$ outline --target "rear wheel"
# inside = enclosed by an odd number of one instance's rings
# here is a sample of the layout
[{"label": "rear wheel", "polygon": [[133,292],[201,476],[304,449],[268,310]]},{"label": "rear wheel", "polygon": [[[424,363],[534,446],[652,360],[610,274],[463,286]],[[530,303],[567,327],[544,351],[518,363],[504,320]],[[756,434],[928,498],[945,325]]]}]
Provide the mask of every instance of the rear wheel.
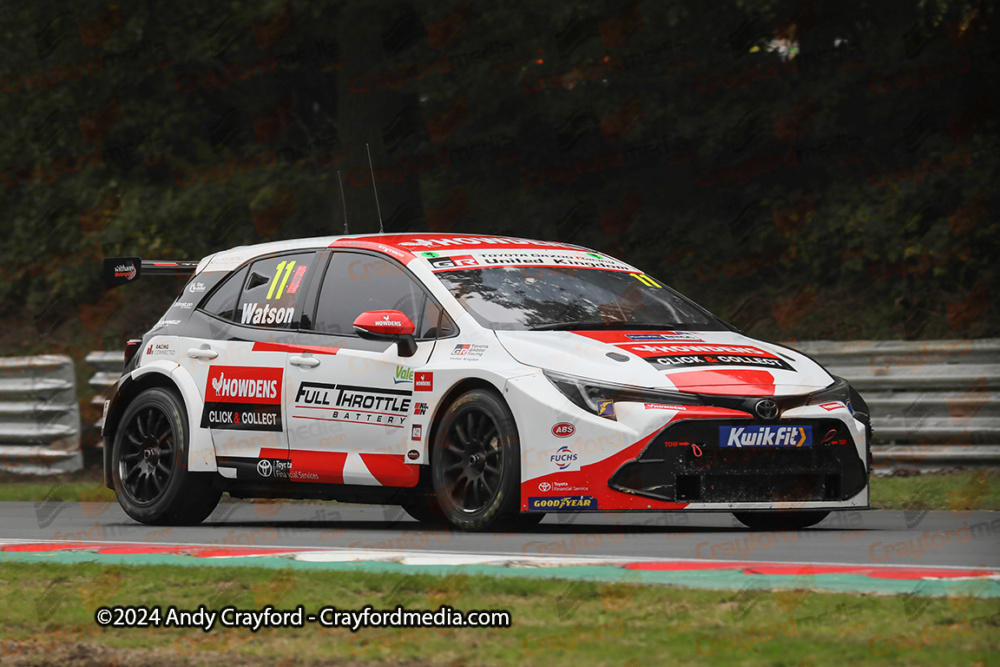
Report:
[{"label": "rear wheel", "polygon": [[139,394],[126,409],[115,435],[112,457],[112,480],[119,503],[130,517],[142,523],[158,525],[182,525],[199,523],[210,515],[219,502],[222,492],[214,487],[212,473],[192,473],[187,470],[188,435],[186,411],[181,400],[171,391],[154,387]]},{"label": "rear wheel", "polygon": [[433,485],[438,502],[445,517],[455,526],[467,530],[480,530],[498,528],[517,513],[519,508],[520,455],[516,428],[513,416],[503,400],[491,391],[474,390],[464,394],[449,406],[437,431],[431,459]]},{"label": "rear wheel", "polygon": [[821,510],[800,510],[797,511],[734,512],[735,518],[746,526],[754,530],[769,531],[796,530],[816,525],[828,516],[830,512]]}]

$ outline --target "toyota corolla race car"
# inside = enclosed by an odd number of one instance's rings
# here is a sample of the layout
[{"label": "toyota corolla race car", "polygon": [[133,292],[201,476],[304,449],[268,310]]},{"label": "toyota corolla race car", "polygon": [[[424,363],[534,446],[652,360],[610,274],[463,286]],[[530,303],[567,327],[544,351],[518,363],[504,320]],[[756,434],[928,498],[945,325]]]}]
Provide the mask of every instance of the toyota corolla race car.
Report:
[{"label": "toyota corolla race car", "polygon": [[177,299],[143,339],[128,342],[124,370],[104,407],[104,479],[130,518],[149,524],[197,524],[213,511],[221,496],[308,498],[400,505],[418,520],[446,520],[463,529],[484,529],[531,524],[548,512],[726,511],[753,529],[797,528],[815,524],[832,509],[867,508],[871,429],[867,406],[855,390],[798,351],[747,337],[650,275],[605,254],[562,243],[501,237],[418,234],[310,238],[234,248],[194,262],[155,262],[133,257],[105,259],[105,278],[119,285],[156,273],[191,274]]}]

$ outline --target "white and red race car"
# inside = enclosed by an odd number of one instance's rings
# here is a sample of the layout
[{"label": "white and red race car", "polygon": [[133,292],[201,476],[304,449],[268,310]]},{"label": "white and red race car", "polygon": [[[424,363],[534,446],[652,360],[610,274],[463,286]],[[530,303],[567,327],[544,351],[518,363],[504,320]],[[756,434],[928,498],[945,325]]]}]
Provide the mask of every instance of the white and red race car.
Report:
[{"label": "white and red race car", "polygon": [[388,234],[305,239],[234,248],[196,262],[159,262],[130,258],[105,259],[105,276],[111,284],[128,283],[150,273],[191,273],[179,297],[146,336],[127,345],[125,368],[104,408],[104,479],[130,517],[148,524],[199,523],[212,512],[221,496],[311,498],[401,505],[418,520],[446,519],[459,528],[481,529],[532,524],[548,512],[727,511],[752,528],[773,529],[812,526],[833,509],[867,508],[871,431],[867,406],[853,388],[798,351],[747,337],[648,274],[617,259],[575,245],[502,237],[429,234]]}]

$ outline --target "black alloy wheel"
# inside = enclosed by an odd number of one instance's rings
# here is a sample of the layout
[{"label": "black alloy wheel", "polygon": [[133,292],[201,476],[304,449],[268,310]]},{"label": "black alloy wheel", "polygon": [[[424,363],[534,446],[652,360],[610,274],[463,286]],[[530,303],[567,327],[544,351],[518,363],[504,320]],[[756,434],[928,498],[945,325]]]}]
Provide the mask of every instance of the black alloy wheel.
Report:
[{"label": "black alloy wheel", "polygon": [[188,420],[183,401],[175,392],[161,388],[150,388],[137,395],[124,411],[115,434],[112,456],[112,482],[120,505],[130,517],[142,523],[154,525],[190,525],[199,523],[209,516],[217,505],[222,491],[215,483],[215,473],[192,473],[187,468],[188,438]]},{"label": "black alloy wheel", "polygon": [[505,403],[491,391],[475,390],[463,395],[448,408],[436,435],[432,458],[432,474],[435,492],[444,515],[454,526],[471,530],[495,528],[517,513],[519,501],[520,455],[514,419]]},{"label": "black alloy wheel", "polygon": [[157,405],[148,405],[135,413],[130,421],[123,425],[125,439],[118,463],[123,490],[132,502],[139,506],[147,506],[161,497],[174,471],[177,455],[174,432],[166,415]]}]

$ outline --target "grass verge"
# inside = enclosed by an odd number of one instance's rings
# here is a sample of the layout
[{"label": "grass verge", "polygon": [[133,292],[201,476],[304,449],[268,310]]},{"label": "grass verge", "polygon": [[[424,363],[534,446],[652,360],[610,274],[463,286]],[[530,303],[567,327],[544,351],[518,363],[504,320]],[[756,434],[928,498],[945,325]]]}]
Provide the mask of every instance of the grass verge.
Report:
[{"label": "grass verge", "polygon": [[[903,476],[871,476],[872,505],[885,509],[920,509],[961,511],[980,510],[1000,510],[1000,471],[961,471],[945,473],[918,474]],[[79,472],[49,477],[26,476],[0,472],[0,501],[62,502],[115,502],[115,494],[104,486],[100,470],[95,467]]]},{"label": "grass verge", "polygon": [[[635,667],[660,663],[664,655],[677,664],[801,665],[852,661],[881,664],[972,664],[998,651],[1000,601],[971,596],[940,598],[835,594],[795,590],[706,591],[639,585],[630,571],[612,584],[467,576],[459,568],[447,577],[221,567],[120,566],[0,563],[0,603],[3,607],[2,663],[86,665],[94,658],[126,664],[273,664],[294,656],[295,664],[502,665],[544,664],[550,666],[608,665]],[[258,610],[269,604],[283,610],[301,605],[312,614],[327,605],[346,610],[365,607],[435,610],[444,603],[460,610],[508,609],[513,621],[511,628],[370,628],[357,631],[307,624],[305,628],[245,629],[99,628],[94,621],[94,610],[101,606],[138,605],[218,610],[226,606]]]}]

